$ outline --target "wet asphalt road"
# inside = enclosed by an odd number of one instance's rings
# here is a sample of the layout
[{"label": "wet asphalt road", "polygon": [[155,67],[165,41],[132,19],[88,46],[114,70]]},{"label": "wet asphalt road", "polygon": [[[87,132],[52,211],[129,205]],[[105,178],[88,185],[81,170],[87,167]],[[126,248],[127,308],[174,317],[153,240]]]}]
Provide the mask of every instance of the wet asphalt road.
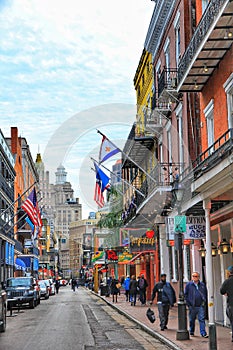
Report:
[{"label": "wet asphalt road", "polygon": [[34,309],[27,308],[12,311],[14,316],[10,317],[8,312],[6,333],[0,333],[0,350],[61,350],[65,349],[82,350],[150,350],[154,349],[161,350],[167,350],[168,348],[142,330],[133,322],[129,320],[108,305],[100,298],[84,288],[80,287],[73,293],[68,285],[67,287],[61,287],[58,295],[52,296],[47,300],[41,300],[41,303]]}]

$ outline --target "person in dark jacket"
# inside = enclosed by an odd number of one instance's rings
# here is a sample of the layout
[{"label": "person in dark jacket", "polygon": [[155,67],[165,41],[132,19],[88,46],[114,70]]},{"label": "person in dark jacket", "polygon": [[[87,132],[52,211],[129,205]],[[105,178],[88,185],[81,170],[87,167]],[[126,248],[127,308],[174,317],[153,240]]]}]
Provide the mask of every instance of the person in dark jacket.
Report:
[{"label": "person in dark jacket", "polygon": [[143,273],[138,280],[138,287],[139,295],[139,299],[141,303],[141,305],[146,305],[146,288],[148,287],[148,283],[146,279],[145,280]]},{"label": "person in dark jacket", "polygon": [[58,279],[56,279],[55,284],[56,294],[58,294],[59,293],[60,283]]},{"label": "person in dark jacket", "polygon": [[232,343],[233,341],[233,267],[232,265],[229,269],[229,276],[223,283],[220,289],[220,292],[222,295],[226,295],[227,299],[227,305],[226,312],[227,316],[229,319],[231,324],[232,334]]},{"label": "person in dark jacket", "polygon": [[200,276],[199,272],[192,272],[192,281],[188,282],[185,288],[184,296],[186,301],[186,303],[189,309],[189,321],[190,335],[193,336],[195,331],[195,325],[196,317],[198,317],[199,324],[200,328],[200,333],[202,337],[209,338],[206,332],[205,323],[205,313],[207,301],[207,289],[204,283],[200,281]]},{"label": "person in dark jacket", "polygon": [[117,302],[117,296],[119,293],[119,288],[118,290],[117,285],[119,282],[113,275],[110,285],[110,290],[112,297],[112,302],[115,302],[113,301]]},{"label": "person in dark jacket", "polygon": [[129,291],[131,306],[135,306],[136,304],[137,295],[138,281],[137,282],[136,277],[137,276],[133,275],[132,274],[129,286]]},{"label": "person in dark jacket", "polygon": [[71,287],[73,291],[74,293],[75,291],[76,283],[76,279],[74,278],[72,278],[71,283]]},{"label": "person in dark jacket", "polygon": [[165,273],[161,274],[161,281],[155,284],[155,285],[152,292],[151,303],[149,304],[152,304],[154,300],[157,293],[157,301],[159,314],[161,331],[162,330],[163,331],[168,328],[167,327],[169,314],[170,307],[174,306],[176,302],[176,296],[174,288],[172,287],[170,283],[166,281],[166,275]]}]

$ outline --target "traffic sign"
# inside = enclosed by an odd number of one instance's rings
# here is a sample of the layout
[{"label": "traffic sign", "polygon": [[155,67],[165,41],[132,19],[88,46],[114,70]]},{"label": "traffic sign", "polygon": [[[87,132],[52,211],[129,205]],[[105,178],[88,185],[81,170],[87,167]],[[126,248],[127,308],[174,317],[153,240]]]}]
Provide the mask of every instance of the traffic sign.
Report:
[{"label": "traffic sign", "polygon": [[175,222],[174,220],[175,228],[175,232],[182,232],[182,233],[186,232],[186,216],[175,216]]}]

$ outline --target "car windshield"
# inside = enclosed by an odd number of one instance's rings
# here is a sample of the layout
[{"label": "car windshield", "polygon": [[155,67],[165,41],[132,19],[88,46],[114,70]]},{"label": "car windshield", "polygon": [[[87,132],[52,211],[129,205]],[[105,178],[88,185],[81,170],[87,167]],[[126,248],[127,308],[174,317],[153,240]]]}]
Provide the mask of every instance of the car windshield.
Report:
[{"label": "car windshield", "polygon": [[7,287],[13,287],[26,286],[30,286],[31,284],[31,278],[14,278],[12,279],[8,279],[7,282]]},{"label": "car windshield", "polygon": [[41,287],[47,288],[46,287],[46,286],[44,282],[40,281],[38,282],[40,286]]}]

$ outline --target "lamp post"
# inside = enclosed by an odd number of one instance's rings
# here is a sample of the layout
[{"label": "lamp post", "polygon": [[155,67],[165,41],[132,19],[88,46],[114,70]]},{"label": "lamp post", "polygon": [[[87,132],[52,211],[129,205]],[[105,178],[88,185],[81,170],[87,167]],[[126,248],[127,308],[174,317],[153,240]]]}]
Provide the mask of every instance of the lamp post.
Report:
[{"label": "lamp post", "polygon": [[[186,305],[184,297],[183,273],[184,272],[183,255],[183,234],[186,230],[186,216],[175,216],[175,247],[178,252],[179,272],[179,288],[178,311],[178,329],[176,335],[176,340],[185,340],[189,339],[189,333],[187,329],[187,322]],[[178,214],[180,214],[180,205],[183,198],[184,189],[178,181],[175,181],[172,192],[173,192],[173,198],[177,206]]]}]

